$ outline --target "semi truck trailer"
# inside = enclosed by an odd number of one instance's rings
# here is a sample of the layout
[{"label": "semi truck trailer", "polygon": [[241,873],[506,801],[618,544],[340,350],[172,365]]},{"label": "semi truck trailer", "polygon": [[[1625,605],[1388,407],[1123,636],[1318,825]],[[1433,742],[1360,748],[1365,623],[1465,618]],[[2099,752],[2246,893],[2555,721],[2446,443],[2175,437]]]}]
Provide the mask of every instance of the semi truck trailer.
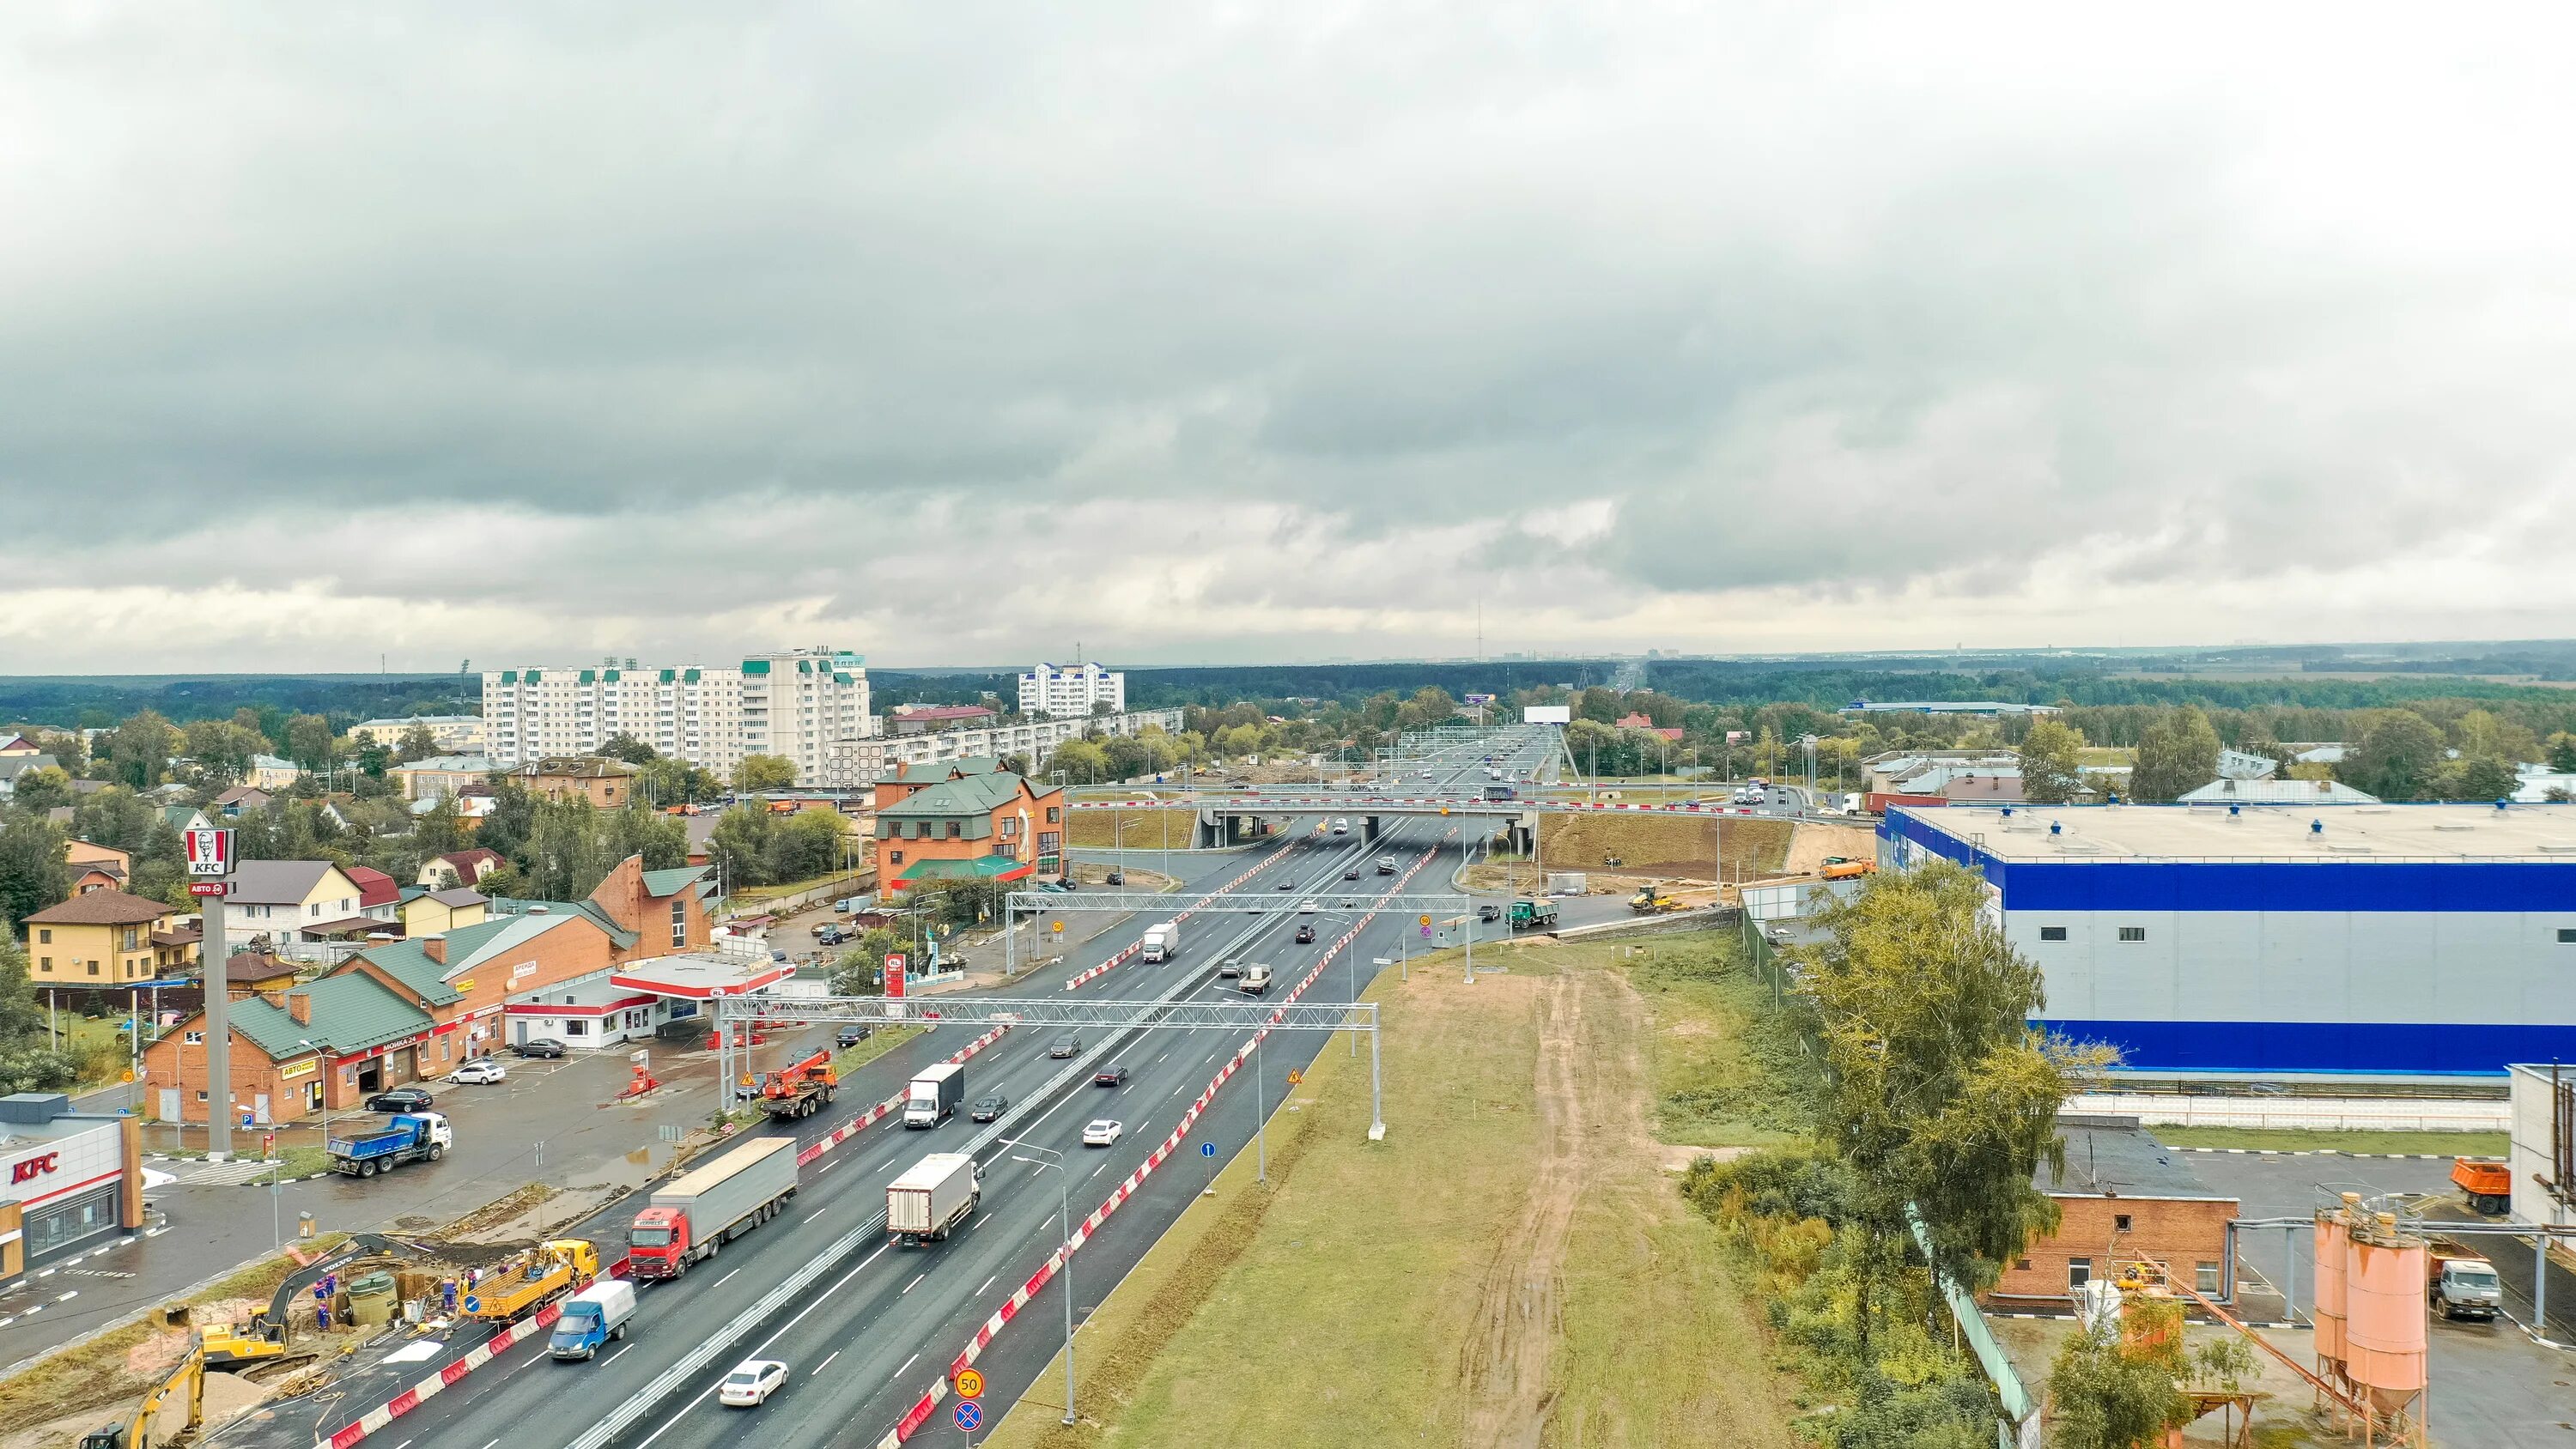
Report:
[{"label": "semi truck trailer", "polygon": [[655,1191],[630,1228],[630,1271],[639,1279],[678,1278],[691,1263],[716,1255],[722,1244],[777,1214],[798,1188],[797,1143],[789,1137],[755,1139]]}]

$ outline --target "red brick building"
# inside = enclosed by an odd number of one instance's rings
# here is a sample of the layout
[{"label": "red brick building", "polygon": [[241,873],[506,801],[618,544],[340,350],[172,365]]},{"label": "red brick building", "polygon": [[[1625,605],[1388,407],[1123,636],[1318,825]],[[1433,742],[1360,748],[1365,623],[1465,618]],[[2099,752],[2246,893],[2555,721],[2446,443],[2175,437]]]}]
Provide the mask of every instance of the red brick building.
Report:
[{"label": "red brick building", "polygon": [[2216,1298],[2233,1290],[2227,1267],[2227,1227],[2239,1215],[2240,1201],[2208,1190],[2187,1164],[2184,1154],[2158,1143],[2133,1116],[2068,1116],[2057,1119],[2066,1144],[2064,1173],[2056,1174],[2043,1162],[2033,1180],[2058,1206],[2063,1217],[2057,1231],[2031,1244],[2025,1254],[2007,1265],[1985,1298],[1999,1306],[2066,1308],[2073,1288],[2091,1279],[2114,1277],[2119,1263],[2147,1258],[2164,1264],[2175,1277]]},{"label": "red brick building", "polygon": [[881,892],[898,892],[930,880],[967,878],[1010,881],[1061,868],[1065,797],[1060,788],[1041,789],[986,758],[908,768],[902,775],[876,784],[874,857]]}]

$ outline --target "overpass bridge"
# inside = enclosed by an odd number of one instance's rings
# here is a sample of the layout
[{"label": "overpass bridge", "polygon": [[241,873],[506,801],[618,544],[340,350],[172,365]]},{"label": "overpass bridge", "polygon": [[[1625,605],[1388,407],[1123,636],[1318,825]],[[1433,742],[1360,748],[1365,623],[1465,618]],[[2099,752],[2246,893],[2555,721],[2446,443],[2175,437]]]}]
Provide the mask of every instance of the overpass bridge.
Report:
[{"label": "overpass bridge", "polygon": [[1698,816],[1762,816],[1765,812],[1751,807],[1694,800],[1669,802],[1590,801],[1542,796],[1494,798],[1485,791],[1466,787],[1399,791],[1376,787],[1334,789],[1323,785],[1141,793],[1115,798],[1091,796],[1070,801],[1071,810],[1192,810],[1196,816],[1192,843],[1199,848],[1238,843],[1254,820],[1316,814],[1353,817],[1363,840],[1374,840],[1384,828],[1380,822],[1407,817],[1440,816],[1486,819],[1507,825],[1516,848],[1532,850],[1539,815],[1632,813]]}]

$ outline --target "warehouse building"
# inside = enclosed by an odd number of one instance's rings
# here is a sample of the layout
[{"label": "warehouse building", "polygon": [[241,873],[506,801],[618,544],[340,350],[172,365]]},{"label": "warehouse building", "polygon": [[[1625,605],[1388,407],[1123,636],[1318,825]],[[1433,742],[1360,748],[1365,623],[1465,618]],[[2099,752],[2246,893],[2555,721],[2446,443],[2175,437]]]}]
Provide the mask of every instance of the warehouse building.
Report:
[{"label": "warehouse building", "polygon": [[2143,1072],[2502,1076],[2509,1062],[2576,1059],[2576,805],[2456,805],[1987,807],[1896,808],[1880,826],[1881,866],[1899,870],[1944,857],[1980,868],[2006,938],[2044,973],[2048,1027],[2120,1047],[2126,1068]]}]

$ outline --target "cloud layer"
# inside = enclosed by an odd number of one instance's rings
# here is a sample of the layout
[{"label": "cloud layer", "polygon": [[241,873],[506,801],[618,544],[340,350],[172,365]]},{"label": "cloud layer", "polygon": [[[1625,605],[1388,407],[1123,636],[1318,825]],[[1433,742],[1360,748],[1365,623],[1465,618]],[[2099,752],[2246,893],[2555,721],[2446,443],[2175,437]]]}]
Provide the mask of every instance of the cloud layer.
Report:
[{"label": "cloud layer", "polygon": [[1490,649],[1740,649],[2564,634],[2576,578],[2556,557],[2576,485],[2576,201],[2555,181],[2576,116],[2561,12],[2467,7],[2388,26],[2351,11],[2185,7],[2121,22],[2051,7],[1487,4],[452,7],[398,15],[323,7],[16,6],[0,23],[0,487],[13,534],[0,570],[0,672],[491,663],[838,642],[887,663],[1000,662],[1071,651],[1141,662],[1465,651],[1481,604]]}]

